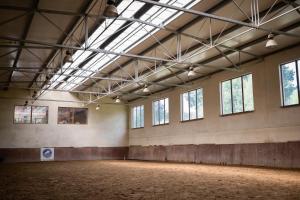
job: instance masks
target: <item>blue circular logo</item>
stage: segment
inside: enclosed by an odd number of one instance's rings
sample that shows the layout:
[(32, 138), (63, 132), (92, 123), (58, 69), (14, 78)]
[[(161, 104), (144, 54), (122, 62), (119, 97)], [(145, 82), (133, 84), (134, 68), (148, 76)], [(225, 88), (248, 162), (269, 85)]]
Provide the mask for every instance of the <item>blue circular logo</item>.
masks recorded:
[(50, 158), (52, 155), (52, 151), (49, 149), (44, 149), (43, 152), (42, 152), (44, 157), (46, 158)]

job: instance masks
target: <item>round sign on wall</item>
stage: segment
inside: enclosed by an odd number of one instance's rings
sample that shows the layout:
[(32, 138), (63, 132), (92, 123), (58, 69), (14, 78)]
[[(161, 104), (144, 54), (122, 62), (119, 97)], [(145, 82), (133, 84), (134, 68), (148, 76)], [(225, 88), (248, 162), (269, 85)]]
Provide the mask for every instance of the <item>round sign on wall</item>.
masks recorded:
[(53, 161), (54, 159), (54, 148), (43, 147), (43, 149), (42, 147), (40, 151), (41, 155), (41, 161)]

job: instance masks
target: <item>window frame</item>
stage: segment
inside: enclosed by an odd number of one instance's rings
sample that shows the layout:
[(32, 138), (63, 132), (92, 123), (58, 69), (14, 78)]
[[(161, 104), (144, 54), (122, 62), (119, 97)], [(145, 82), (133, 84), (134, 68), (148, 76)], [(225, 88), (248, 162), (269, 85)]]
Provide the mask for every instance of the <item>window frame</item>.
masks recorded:
[[(170, 122), (170, 101), (169, 97), (162, 97), (164, 98), (157, 99), (153, 101), (152, 102), (152, 124), (153, 128), (155, 126), (159, 126), (168, 125)], [(164, 123), (160, 123), (160, 119), (159, 105), (161, 100), (164, 100)], [(154, 107), (155, 102), (158, 102), (158, 121), (159, 123), (157, 124), (155, 124), (155, 105)], [(169, 111), (168, 116), (169, 114), (168, 118), (168, 122), (166, 122), (166, 99), (168, 99), (168, 109)]]
[[(181, 117), (180, 122), (186, 122), (200, 120), (204, 119), (204, 105), (203, 106), (203, 116), (200, 118), (198, 118), (198, 105), (197, 96), (197, 91), (201, 89), (202, 91), (202, 103), (204, 104), (204, 100), (203, 93), (204, 89), (202, 88), (195, 88), (197, 89), (192, 89), (187, 91), (180, 94), (180, 113)], [(191, 119), (190, 104), (190, 92), (192, 92), (195, 91), (196, 93), (195, 92), (196, 100), (196, 117), (195, 119)], [(185, 120), (183, 120), (183, 95), (185, 94), (188, 93), (188, 101), (189, 105), (188, 107), (189, 115), (189, 119)]]
[[(62, 106), (58, 106), (57, 109), (57, 125), (88, 125), (88, 123), (89, 109), (86, 107), (70, 107)], [(75, 118), (75, 109), (85, 109), (87, 110), (87, 114), (86, 123), (78, 124), (74, 123), (74, 120), (73, 123), (59, 123), (59, 108), (68, 108), (73, 109), (73, 121)]]
[[(42, 125), (49, 124), (49, 106), (45, 106), (31, 105), (26, 105), (30, 107), (30, 123), (16, 123), (15, 120), (15, 109), (17, 106), (21, 106), (24, 107), (24, 105), (20, 105), (16, 104), (18, 105), (14, 105), (14, 107), (13, 114), (14, 112), (13, 119), (13, 124), (28, 124), (29, 126), (29, 124), (33, 125), (31, 124), (38, 125)], [(47, 109), (47, 123), (32, 123), (32, 107), (46, 107)]]
[[(280, 90), (281, 102), (281, 106), (279, 107), (285, 108), (289, 107), (300, 106), (300, 82), (299, 71), (300, 65), (298, 65), (298, 62), (300, 62), (300, 58), (298, 59), (296, 59), (279, 64), (279, 74)], [(282, 66), (294, 62), (295, 64), (296, 74), (297, 88), (298, 98), (298, 102), (297, 104), (285, 105), (284, 96), (282, 74)]]
[[(145, 106), (143, 105), (137, 105), (132, 107), (131, 108), (131, 129), (140, 129), (145, 127)], [(143, 125), (139, 127), (135, 126), (133, 126), (134, 123), (133, 118), (134, 114), (133, 116), (133, 110), (138, 107), (143, 107), (143, 115), (141, 113), (141, 108), (140, 111), (140, 119), (143, 117)], [(137, 122), (137, 119), (135, 119), (135, 122)], [(136, 117), (138, 116), (136, 115), (135, 115)]]
[[(236, 76), (232, 78), (227, 79), (220, 81), (219, 85), (220, 103), (220, 116), (226, 116), (237, 115), (245, 113), (250, 113), (255, 111), (255, 103), (254, 92), (253, 77), (253, 73), (248, 73), (242, 75)], [(232, 80), (237, 79), (237, 78), (241, 78), (241, 82), (242, 98), (243, 110), (240, 112), (232, 112), (234, 111), (233, 98), (232, 84)], [(244, 90), (243, 76), (244, 77), (249, 75), (251, 75), (252, 79), (252, 88), (253, 106), (253, 110), (245, 111)], [(231, 99), (231, 113), (225, 114), (223, 112), (223, 96), (222, 83), (227, 81), (230, 81)]]

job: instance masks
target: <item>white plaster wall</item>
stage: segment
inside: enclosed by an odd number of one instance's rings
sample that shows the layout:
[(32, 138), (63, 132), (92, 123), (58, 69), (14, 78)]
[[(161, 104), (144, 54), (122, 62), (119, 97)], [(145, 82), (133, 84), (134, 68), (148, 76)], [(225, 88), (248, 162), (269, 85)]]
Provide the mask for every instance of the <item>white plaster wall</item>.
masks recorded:
[[(209, 144), (213, 143), (220, 144), (249, 143), (281, 142), (294, 141), (300, 141), (300, 106), (281, 108), (281, 103), (279, 73), (278, 68), (279, 64), (295, 59), (300, 58), (300, 47), (281, 52), (268, 57), (262, 62), (258, 63), (250, 63), (242, 66), (243, 72), (231, 72), (227, 71), (216, 74), (205, 80), (195, 81), (193, 87), (188, 89), (203, 87), (204, 91), (204, 119), (187, 122), (180, 122), (180, 94), (187, 90), (177, 88), (168, 92), (164, 92), (154, 96), (166, 97), (170, 97), (170, 124), (161, 126), (152, 127), (152, 115), (151, 108), (153, 99), (141, 100), (134, 102), (132, 106), (143, 104), (145, 105), (145, 128), (129, 130), (129, 145), (162, 145), (185, 144)], [(219, 84), (221, 81), (248, 73), (253, 73), (254, 100), (255, 112), (220, 117), (220, 107)]]
[[(108, 104), (102, 105), (99, 111), (95, 110), (95, 104), (88, 106), (88, 125), (83, 125), (57, 124), (57, 112), (59, 106), (66, 107), (81, 107), (82, 103), (45, 101), (39, 101), (34, 103), (33, 105), (49, 106), (49, 117), (48, 124), (13, 124), (14, 109), (14, 105), (23, 105), (26, 100), (21, 100), (1, 99), (1, 96), (12, 97), (24, 97), (28, 96), (28, 92), (13, 90), (0, 92), (0, 148), (28, 148), (51, 147), (109, 147), (128, 146), (128, 126), (127, 107), (123, 105), (118, 105)], [(79, 99), (68, 93), (54, 92), (50, 92), (41, 98), (48, 99), (79, 101)]]

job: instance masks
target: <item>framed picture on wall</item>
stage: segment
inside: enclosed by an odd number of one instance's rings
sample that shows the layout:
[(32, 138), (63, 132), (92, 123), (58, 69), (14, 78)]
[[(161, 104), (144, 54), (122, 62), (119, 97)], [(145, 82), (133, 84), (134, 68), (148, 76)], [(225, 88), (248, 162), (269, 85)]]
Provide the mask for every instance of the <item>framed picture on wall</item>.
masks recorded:
[(48, 124), (48, 107), (46, 106), (24, 106), (16, 105), (14, 109), (14, 123), (17, 124)]
[(80, 108), (62, 107), (58, 107), (58, 124), (87, 124), (88, 110), (87, 108)]
[(74, 111), (74, 124), (87, 124), (87, 117), (88, 109), (86, 108), (75, 108)]

